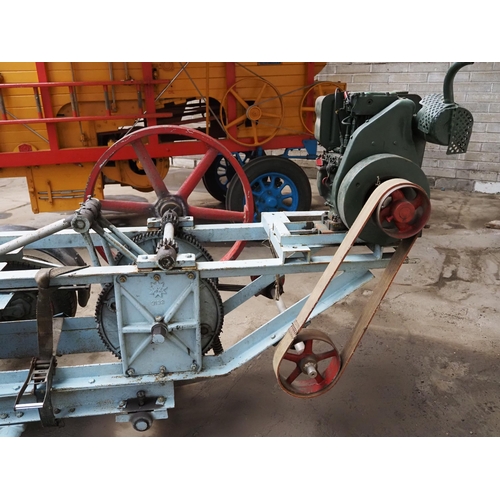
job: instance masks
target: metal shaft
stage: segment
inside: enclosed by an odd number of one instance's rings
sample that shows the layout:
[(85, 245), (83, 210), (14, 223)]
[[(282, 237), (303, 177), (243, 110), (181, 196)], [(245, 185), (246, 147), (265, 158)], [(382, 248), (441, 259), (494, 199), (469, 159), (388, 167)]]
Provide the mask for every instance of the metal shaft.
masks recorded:
[(73, 214), (71, 216), (43, 227), (26, 235), (21, 236), (2, 245), (0, 245), (0, 255), (4, 255), (8, 253), (21, 248), (29, 244), (68, 228), (71, 226), (71, 222), (73, 218)]

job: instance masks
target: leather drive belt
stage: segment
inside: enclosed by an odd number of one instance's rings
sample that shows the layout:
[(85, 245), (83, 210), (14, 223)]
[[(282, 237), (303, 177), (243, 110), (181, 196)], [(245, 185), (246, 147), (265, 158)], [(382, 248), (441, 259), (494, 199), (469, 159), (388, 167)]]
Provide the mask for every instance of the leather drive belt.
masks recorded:
[(297, 397), (310, 398), (322, 394), (333, 387), (341, 377), (361, 340), (386, 293), (417, 238), (420, 231), (415, 235), (401, 241), (363, 310), (352, 332), (340, 354), (340, 362), (337, 374), (322, 384), (318, 390), (312, 390), (303, 392), (292, 390), (290, 385), (280, 373), (280, 367), (286, 355), (288, 359), (293, 359), (293, 355), (287, 355), (287, 351), (292, 347), (315, 307), (338, 270), (344, 259), (378, 206), (388, 194), (396, 189), (416, 186), (403, 179), (391, 179), (379, 185), (371, 195), (346, 235), (344, 239), (301, 310), (277, 346), (273, 359), (273, 368), (279, 385), (286, 392)]

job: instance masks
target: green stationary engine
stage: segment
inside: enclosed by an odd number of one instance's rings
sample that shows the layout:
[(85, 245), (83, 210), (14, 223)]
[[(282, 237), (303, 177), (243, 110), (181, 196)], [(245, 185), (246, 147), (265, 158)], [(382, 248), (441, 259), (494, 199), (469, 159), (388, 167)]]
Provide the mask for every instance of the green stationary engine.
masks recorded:
[(430, 213), (430, 191), (428, 181), (421, 168), (426, 142), (448, 146), (447, 154), (466, 153), (474, 122), (471, 112), (454, 102), (453, 91), (453, 81), (456, 74), (461, 68), (472, 63), (454, 63), (445, 76), (442, 94), (429, 95), (423, 98), (406, 92), (338, 92), (316, 99), (315, 138), (325, 148), (317, 178), (318, 190), (331, 208), (333, 217), (350, 227), (377, 185), (392, 178), (402, 178), (419, 186), (419, 191), (414, 188), (400, 189), (394, 192), (386, 205), (378, 208), (361, 234), (361, 238), (368, 243), (388, 245), (402, 238), (418, 224), (427, 219)]

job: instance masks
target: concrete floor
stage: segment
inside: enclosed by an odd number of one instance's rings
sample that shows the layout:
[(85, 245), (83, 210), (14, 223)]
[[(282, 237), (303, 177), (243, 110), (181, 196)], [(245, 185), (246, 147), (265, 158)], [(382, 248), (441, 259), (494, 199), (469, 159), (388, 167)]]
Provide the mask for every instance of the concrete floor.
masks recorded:
[[(273, 350), (269, 350), (228, 376), (178, 387), (175, 392), (176, 407), (169, 411), (169, 420), (156, 421), (149, 431), (139, 434), (128, 424), (116, 423), (113, 416), (105, 416), (67, 420), (62, 428), (42, 428), (40, 424), (30, 424), (23, 436), (500, 436), (500, 230), (484, 228), (486, 222), (500, 217), (500, 196), (434, 190), (432, 194), (433, 211), (429, 227), (409, 254), (419, 263), (403, 266), (375, 317), (343, 378), (331, 391), (320, 397), (308, 400), (300, 400), (287, 395), (278, 388), (272, 369)], [(340, 348), (377, 280), (372, 281), (314, 320), (312, 326), (328, 333)], [(24, 181), (17, 179), (1, 180), (0, 219), (3, 224), (21, 223), (38, 227), (60, 218), (60, 214), (32, 215)], [(258, 298), (243, 309), (237, 321), (226, 323), (224, 334), (237, 338), (253, 330), (260, 322), (264, 309), (271, 318), (277, 309), (265, 299)], [(308, 275), (297, 284), (287, 279), (284, 300), (293, 303), (294, 290), (314, 286), (320, 275)], [(220, 207), (201, 187), (193, 195), (194, 203)], [(168, 174), (169, 189), (189, 172), (181, 169)], [(313, 209), (323, 209), (322, 199), (316, 194), (315, 183), (311, 180), (313, 195)], [(255, 245), (244, 251), (256, 255), (265, 249)], [(215, 259), (224, 253), (224, 248), (210, 247)]]

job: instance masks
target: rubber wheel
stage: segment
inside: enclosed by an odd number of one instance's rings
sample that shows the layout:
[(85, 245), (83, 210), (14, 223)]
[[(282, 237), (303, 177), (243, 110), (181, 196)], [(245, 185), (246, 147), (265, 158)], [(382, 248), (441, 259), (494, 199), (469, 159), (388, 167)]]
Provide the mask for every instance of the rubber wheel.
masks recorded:
[[(37, 291), (17, 291), (11, 299), (10, 304), (18, 302), (22, 302), (25, 313), (22, 317), (10, 316), (8, 307), (4, 310), (0, 312), (0, 321), (29, 320), (36, 319), (36, 313)], [(75, 291), (63, 289), (57, 289), (53, 291), (51, 300), (54, 316), (61, 314), (65, 317), (74, 317), (77, 310), (77, 296)], [(2, 271), (18, 271), (39, 269), (43, 266), (20, 261), (9, 261)]]
[(210, 195), (218, 201), (225, 202), (228, 183), (231, 181), (235, 174), (234, 169), (230, 166), (225, 158), (221, 156), (218, 156), (208, 169), (202, 178), (204, 186)]
[[(228, 185), (235, 175), (235, 170), (223, 156), (219, 155), (210, 166), (202, 178), (204, 186), (209, 194), (215, 199), (224, 203), (226, 199)], [(235, 153), (234, 155), (239, 163), (245, 164), (256, 157), (257, 153), (256, 151), (248, 151), (250, 152)]]
[[(68, 266), (85, 266), (86, 262), (74, 248), (47, 248), (38, 250), (39, 255), (37, 256), (42, 260), (46, 260), (50, 258), (63, 265)], [(87, 285), (86, 287), (80, 287), (77, 292), (78, 303), (81, 307), (85, 307), (90, 299), (91, 289), (91, 285)], [(36, 229), (30, 226), (6, 224), (0, 226), (0, 231), (33, 231)], [(64, 312), (69, 316), (74, 316), (76, 313), (76, 305), (73, 313), (69, 315), (68, 311), (73, 311), (73, 304), (68, 308), (64, 304), (58, 312)], [(58, 290), (58, 292), (66, 293), (67, 292), (71, 297), (69, 301), (72, 304), (72, 295), (75, 292), (68, 290)], [(34, 252), (27, 251), (28, 256)], [(48, 257), (44, 257), (45, 253)], [(12, 268), (9, 270), (16, 270)], [(11, 261), (15, 262), (19, 261)]]
[[(309, 211), (311, 207), (312, 192), (309, 180), (303, 169), (290, 159), (277, 156), (273, 157), (268, 156), (252, 160), (244, 167), (245, 173), (250, 183), (254, 199), (255, 210), (254, 221), (260, 220), (260, 214), (265, 212), (288, 211)], [(241, 183), (236, 176), (228, 185), (226, 200), (226, 210), (242, 210), (245, 200)]]

